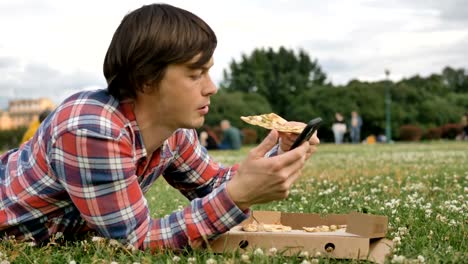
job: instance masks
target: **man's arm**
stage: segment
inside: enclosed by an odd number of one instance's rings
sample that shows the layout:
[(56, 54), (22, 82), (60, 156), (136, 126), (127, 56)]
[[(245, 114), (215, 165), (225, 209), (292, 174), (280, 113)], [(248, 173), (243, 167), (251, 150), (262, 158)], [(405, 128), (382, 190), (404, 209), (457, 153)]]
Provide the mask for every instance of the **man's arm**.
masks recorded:
[(117, 139), (110, 138), (81, 130), (79, 134), (75, 133), (66, 133), (57, 139), (50, 157), (53, 169), (67, 191), (75, 205), (88, 225), (105, 237), (117, 239), (124, 243), (128, 243), (138, 248), (146, 249), (169, 248), (175, 249), (184, 247), (190, 244), (198, 244), (224, 232), (247, 217), (234, 203), (229, 197), (224, 184), (221, 184), (205, 197), (192, 200), (191, 205), (183, 210), (160, 219), (151, 219), (148, 206), (137, 180), (132, 151), (132, 144), (129, 138), (124, 136)]

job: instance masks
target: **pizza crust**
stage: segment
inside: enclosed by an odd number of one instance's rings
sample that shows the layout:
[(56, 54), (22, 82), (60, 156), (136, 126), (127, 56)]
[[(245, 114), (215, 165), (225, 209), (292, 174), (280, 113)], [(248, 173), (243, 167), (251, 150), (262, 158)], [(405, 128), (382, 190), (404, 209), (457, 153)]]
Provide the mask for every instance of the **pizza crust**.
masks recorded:
[(345, 229), (346, 227), (346, 225), (329, 225), (331, 226), (324, 225), (320, 225), (322, 226), (310, 227), (303, 227), (303, 231), (304, 230), (307, 232), (333, 232), (341, 229)]
[(248, 116), (240, 116), (241, 120), (252, 125), (259, 126), (268, 129), (274, 129), (281, 132), (284, 132), (300, 134), (306, 125), (304, 124), (291, 124), (286, 120), (278, 115), (274, 113), (267, 114)]
[(242, 230), (248, 232), (262, 232), (260, 231), (269, 232), (288, 232), (292, 230), (293, 229), (289, 226), (285, 226), (281, 224), (272, 224), (254, 223), (250, 223), (242, 226)]

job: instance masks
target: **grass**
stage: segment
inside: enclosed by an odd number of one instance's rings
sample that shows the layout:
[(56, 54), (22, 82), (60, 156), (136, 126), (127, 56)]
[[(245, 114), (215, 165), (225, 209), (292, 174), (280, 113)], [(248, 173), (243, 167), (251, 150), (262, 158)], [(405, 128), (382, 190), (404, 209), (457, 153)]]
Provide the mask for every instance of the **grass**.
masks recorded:
[[(428, 143), (377, 145), (342, 145), (322, 144), (318, 151), (306, 165), (302, 177), (294, 186), (286, 200), (253, 206), (255, 210), (274, 210), (286, 212), (344, 213), (354, 210), (389, 216), (389, 230), (387, 237), (394, 240), (397, 246), (387, 262), (410, 263), (461, 263), (468, 258), (468, 233), (466, 229), (468, 222), (468, 142), (434, 142)], [(154, 254), (139, 251), (133, 252), (109, 241), (94, 242), (90, 239), (72, 243), (57, 241), (46, 246), (39, 247), (13, 241), (0, 242), (0, 263), (77, 263), (188, 263), (352, 263), (357, 261), (347, 260), (336, 260), (311, 256), (300, 256), (286, 257), (278, 255), (272, 256), (267, 252), (260, 251), (230, 254), (214, 254), (208, 251), (196, 251), (180, 253), (164, 252)], [(160, 179), (146, 195), (153, 217), (161, 217), (188, 204), (186, 199)], [(239, 151), (220, 151), (211, 153), (216, 160), (228, 165), (241, 161), (250, 148), (246, 147)]]

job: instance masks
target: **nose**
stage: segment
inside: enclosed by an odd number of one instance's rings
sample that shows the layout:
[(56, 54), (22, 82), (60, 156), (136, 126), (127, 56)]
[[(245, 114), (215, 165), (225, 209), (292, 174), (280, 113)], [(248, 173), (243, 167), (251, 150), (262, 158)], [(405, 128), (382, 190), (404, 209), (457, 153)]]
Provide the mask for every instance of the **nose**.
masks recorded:
[(208, 96), (209, 96), (213, 95), (217, 93), (218, 89), (212, 80), (210, 75), (208, 74), (206, 74), (205, 82), (203, 84), (203, 90), (202, 88), (203, 95)]

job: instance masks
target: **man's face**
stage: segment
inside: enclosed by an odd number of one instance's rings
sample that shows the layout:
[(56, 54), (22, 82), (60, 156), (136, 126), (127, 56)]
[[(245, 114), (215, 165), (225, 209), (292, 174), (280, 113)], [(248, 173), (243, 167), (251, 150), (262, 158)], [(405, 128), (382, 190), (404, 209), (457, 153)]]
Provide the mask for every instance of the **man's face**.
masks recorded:
[(217, 89), (210, 77), (209, 70), (213, 65), (213, 58), (200, 68), (193, 69), (189, 65), (197, 60), (198, 55), (189, 62), (185, 64), (169, 65), (166, 70), (164, 77), (158, 84), (154, 93), (154, 105), (159, 123), (172, 129), (185, 128), (197, 128), (203, 125), (205, 119), (205, 115), (209, 112), (210, 96), (216, 93)]

